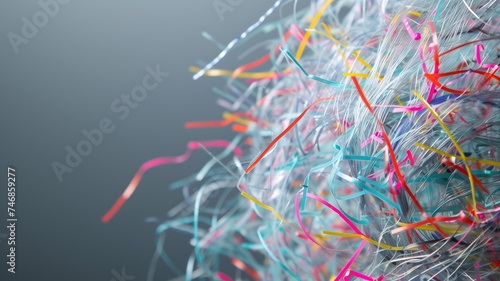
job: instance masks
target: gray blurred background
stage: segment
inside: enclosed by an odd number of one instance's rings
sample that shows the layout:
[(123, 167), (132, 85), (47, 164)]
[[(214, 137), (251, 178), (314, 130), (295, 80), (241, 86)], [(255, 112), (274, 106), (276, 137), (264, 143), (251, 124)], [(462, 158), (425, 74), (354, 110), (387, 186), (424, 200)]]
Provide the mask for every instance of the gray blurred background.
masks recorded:
[[(274, 0), (144, 0), (140, 1), (54, 0), (0, 1), (0, 130), (0, 280), (97, 280), (108, 281), (145, 280), (155, 245), (154, 225), (144, 222), (147, 217), (162, 217), (181, 199), (181, 194), (167, 191), (168, 183), (192, 174), (210, 157), (199, 150), (185, 164), (164, 166), (148, 171), (135, 193), (113, 220), (106, 224), (101, 223), (101, 217), (121, 194), (141, 164), (154, 157), (182, 155), (185, 151), (189, 140), (230, 139), (233, 134), (227, 129), (208, 129), (188, 130), (184, 128), (185, 121), (220, 120), (222, 111), (215, 103), (216, 97), (210, 89), (214, 86), (224, 87), (224, 79), (204, 77), (195, 82), (187, 68), (200, 60), (208, 62), (221, 51), (201, 36), (202, 31), (208, 32), (225, 45), (253, 23), (273, 4)], [(59, 180), (52, 166), (54, 162), (66, 165), (67, 146), (76, 150), (79, 142), (86, 139), (81, 130), (96, 130), (104, 118), (109, 118), (114, 130), (104, 134), (102, 141), (69, 172), (63, 173)], [(16, 228), (16, 274), (7, 273), (7, 168), (9, 164), (17, 169)], [(149, 66), (154, 70), (158, 64), (161, 71), (171, 74), (132, 109), (116, 112), (111, 108), (116, 99), (122, 107), (121, 94), (130, 94), (135, 86), (141, 85)], [(167, 239), (167, 245), (176, 263), (183, 269), (191, 250), (188, 236), (173, 233)], [(238, 62), (238, 55), (250, 45), (232, 52), (218, 67), (232, 69), (264, 53), (256, 54)], [(164, 280), (174, 277), (174, 273), (161, 264), (153, 280)], [(231, 9), (217, 11), (223, 4), (230, 5)]]

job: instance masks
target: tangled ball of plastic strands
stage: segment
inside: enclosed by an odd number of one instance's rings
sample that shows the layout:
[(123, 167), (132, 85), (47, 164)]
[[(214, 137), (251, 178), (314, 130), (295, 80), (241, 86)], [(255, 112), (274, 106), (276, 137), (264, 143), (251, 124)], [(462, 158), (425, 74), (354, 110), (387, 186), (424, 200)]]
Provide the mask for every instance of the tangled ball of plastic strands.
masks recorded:
[[(221, 97), (217, 102), (228, 110), (222, 121), (189, 122), (188, 129), (231, 125), (238, 134), (232, 141), (215, 140), (189, 143), (187, 152), (180, 156), (153, 159), (142, 166), (123, 195), (103, 219), (108, 222), (132, 194), (145, 171), (155, 166), (186, 161), (194, 150), (203, 149), (214, 157), (197, 174), (172, 184), (170, 188), (183, 190), (185, 200), (169, 212), (167, 220), (158, 222), (156, 251), (148, 278), (153, 281), (155, 268), (160, 259), (183, 279), (242, 280), (500, 280), (500, 193), (500, 71), (500, 2), (493, 0), (428, 0), (414, 1), (327, 0), (312, 2), (308, 8), (268, 24), (266, 17), (294, 1), (279, 1), (248, 30), (225, 47), (220, 55), (204, 68), (191, 68), (197, 78), (203, 75), (226, 77), (228, 91), (214, 89)], [(280, 36), (261, 47), (271, 50), (266, 56), (233, 70), (214, 69), (225, 54), (245, 45), (250, 37), (272, 31)], [(185, 271), (176, 267), (168, 250), (168, 233), (172, 230), (190, 233), (194, 249)], [(233, 266), (233, 272), (226, 271), (225, 262)], [(217, 156), (211, 152), (223, 149)], [(265, 67), (267, 72), (256, 71)]]

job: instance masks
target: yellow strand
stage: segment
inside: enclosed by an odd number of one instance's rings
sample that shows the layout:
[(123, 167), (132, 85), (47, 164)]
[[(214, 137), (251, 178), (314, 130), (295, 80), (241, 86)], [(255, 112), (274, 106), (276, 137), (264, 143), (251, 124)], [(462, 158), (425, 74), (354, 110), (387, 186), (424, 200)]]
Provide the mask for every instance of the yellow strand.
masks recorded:
[[(234, 78), (255, 79), (272, 78), (276, 76), (276, 72), (241, 72)], [(205, 74), (207, 76), (232, 76), (233, 72), (233, 71), (228, 70), (214, 69), (210, 69), (212, 70), (207, 70)], [(194, 73), (198, 72), (201, 68), (191, 66), (188, 70)]]
[(283, 219), (279, 213), (270, 206), (267, 205), (261, 202), (257, 199), (253, 197), (245, 192), (241, 192), (241, 195), (253, 202), (259, 206), (267, 210), (272, 212), (280, 221), (287, 222), (287, 221)]
[[(316, 26), (322, 15), (327, 8), (334, 0), (327, 0), (319, 10), (318, 12), (311, 23), (309, 27), (310, 30), (315, 29)], [(307, 42), (311, 35), (312, 34), (308, 31), (307, 30), (297, 52), (295, 56), (296, 60), (299, 61), (304, 51)]]
[[(412, 91), (416, 96), (428, 110), (439, 123), (443, 129), (447, 134), (462, 158), (462, 159), (466, 159), (466, 157), (460, 146), (449, 129), (448, 129), (446, 125), (439, 116), (434, 110), (420, 94), (415, 90)], [(479, 220), (477, 213), (476, 198), (472, 172), (467, 162), (464, 162), (467, 171), (471, 189), (473, 207), (474, 211), (474, 216), (478, 222)]]
[[(248, 126), (252, 124), (252, 121), (245, 119), (241, 117), (237, 117), (236, 119), (232, 120), (233, 122)], [(233, 117), (234, 115), (228, 112), (224, 112), (223, 114), (223, 118), (225, 119), (229, 119)]]
[[(462, 229), (462, 226), (459, 226), (455, 227), (442, 224), (439, 224), (439, 228), (441, 229), (448, 234), (452, 234), (456, 233)], [(432, 225), (420, 225), (413, 228), (416, 229), (430, 231), (436, 231), (436, 226)], [(401, 227), (402, 227), (410, 225), (411, 224), (401, 222), (397, 222), (396, 224)]]
[[(420, 15), (422, 14), (418, 12), (413, 10), (410, 10), (406, 13), (408, 14), (412, 14), (418, 17), (422, 16)], [(391, 22), (391, 24), (393, 24), (399, 19), (400, 15), (401, 14), (397, 14), (393, 19)]]
[(366, 241), (381, 248), (389, 250), (398, 251), (406, 250), (410, 250), (414, 251), (419, 249), (415, 248), (411, 248), (405, 249), (405, 247), (399, 246), (392, 246), (382, 243), (380, 243), (363, 235), (359, 234), (349, 233), (338, 232), (323, 230), (321, 234), (337, 236), (348, 238), (358, 238)]
[(468, 157), (463, 158), (462, 156), (454, 155), (426, 145), (418, 142), (416, 142), (415, 145), (416, 146), (423, 148), (447, 157), (451, 158), (455, 158), (460, 160), (478, 163), (495, 166), (500, 166), (500, 162), (491, 160)]

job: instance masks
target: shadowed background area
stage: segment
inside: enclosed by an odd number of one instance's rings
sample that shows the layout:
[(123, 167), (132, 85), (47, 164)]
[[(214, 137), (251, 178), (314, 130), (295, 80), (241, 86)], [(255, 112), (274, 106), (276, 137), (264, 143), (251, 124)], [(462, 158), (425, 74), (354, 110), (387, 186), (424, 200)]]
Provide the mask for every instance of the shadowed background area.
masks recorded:
[[(224, 87), (224, 79), (204, 77), (195, 82), (187, 68), (200, 60), (208, 62), (221, 51), (201, 36), (204, 30), (225, 45), (258, 19), (275, 2), (264, 0), (240, 1), (210, 0), (80, 1), (32, 0), (27, 1), (1, 1), (0, 6), (0, 90), (2, 94), (0, 105), (1, 134), (0, 143), (0, 225), (0, 280), (133, 280), (145, 280), (155, 245), (155, 225), (144, 222), (147, 217), (166, 218), (166, 213), (182, 198), (180, 193), (168, 192), (168, 183), (191, 174), (201, 167), (210, 157), (202, 151), (195, 152), (187, 163), (159, 167), (147, 172), (135, 193), (113, 220), (106, 224), (101, 223), (101, 217), (121, 194), (141, 164), (154, 157), (182, 155), (189, 140), (230, 139), (234, 133), (227, 129), (186, 130), (183, 125), (186, 121), (221, 120), (222, 109), (215, 104), (216, 95), (210, 90), (214, 86)], [(15, 210), (18, 221), (16, 227), (16, 274), (7, 273), (7, 166), (16, 167), (17, 189)], [(167, 239), (167, 246), (176, 264), (183, 269), (191, 250), (188, 235), (172, 234)], [(132, 106), (121, 96), (130, 94), (134, 87), (143, 85), (143, 78), (158, 70), (169, 73), (168, 77), (159, 76), (149, 82), (157, 85)], [(67, 155), (78, 148), (78, 144), (88, 139), (81, 131), (94, 132), (103, 127), (107, 130), (90, 148), (81, 145), (80, 150), (87, 154), (79, 159), (71, 158), (73, 168), (68, 165)], [(230, 54), (217, 67), (232, 69), (264, 53), (259, 53), (238, 61), (238, 55), (250, 44)], [(164, 280), (175, 277), (162, 263), (158, 268), (154, 280)], [(124, 271), (130, 279), (122, 277)], [(59, 169), (59, 177), (53, 168)]]

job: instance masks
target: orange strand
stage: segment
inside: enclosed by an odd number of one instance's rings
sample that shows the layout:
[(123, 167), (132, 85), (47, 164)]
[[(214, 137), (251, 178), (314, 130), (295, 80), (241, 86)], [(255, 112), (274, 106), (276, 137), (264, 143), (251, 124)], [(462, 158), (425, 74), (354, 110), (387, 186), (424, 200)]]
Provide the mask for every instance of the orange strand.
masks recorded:
[[(237, 68), (231, 76), (232, 78), (236, 78), (241, 73), (257, 67), (263, 64), (269, 60), (270, 58), (270, 54), (266, 54), (266, 55), (260, 58), (253, 62), (244, 65)], [(286, 42), (291, 34), (291, 30), (294, 26), (292, 25), (288, 31), (283, 37), (283, 41)], [(276, 46), (274, 50), (274, 54), (277, 54), (280, 50), (280, 48), (281, 44), (280, 44)]]
[(245, 272), (254, 280), (261, 280), (259, 273), (257, 271), (240, 260), (235, 258), (231, 258), (231, 261), (235, 267)]
[(209, 121), (189, 122), (185, 123), (185, 127), (190, 129), (195, 128), (216, 127), (222, 127), (227, 126), (242, 116), (247, 118), (251, 120), (252, 121), (257, 122), (257, 119), (253, 117), (246, 113), (239, 112), (232, 115), (224, 120), (218, 121)]
[(322, 98), (317, 100), (310, 105), (283, 131), (275, 138), (271, 141), (271, 142), (266, 148), (257, 158), (245, 171), (246, 174), (250, 173), (255, 167), (266, 155), (276, 143), (292, 129), (305, 115), (311, 108), (322, 102), (327, 101), (331, 101), (335, 99), (333, 98)]
[[(391, 143), (383, 125), (379, 118), (374, 115), (379, 125), (380, 126), (384, 141), (386, 144), (389, 151), (389, 156), (393, 164), (394, 170), (398, 179), (405, 190), (412, 200), (419, 211), (423, 215), (428, 219), (429, 218), (423, 209), (419, 202), (415, 196), (411, 191), (404, 178), (399, 167), (396, 156), (392, 147)], [(351, 77), (355, 85), (356, 89), (357, 89), (362, 100), (365, 104), (370, 112), (374, 114), (374, 111), (372, 107), (364, 94), (362, 89), (359, 83), (355, 77)], [(435, 226), (440, 234), (444, 237), (448, 237), (446, 233), (440, 229), (436, 224)]]

